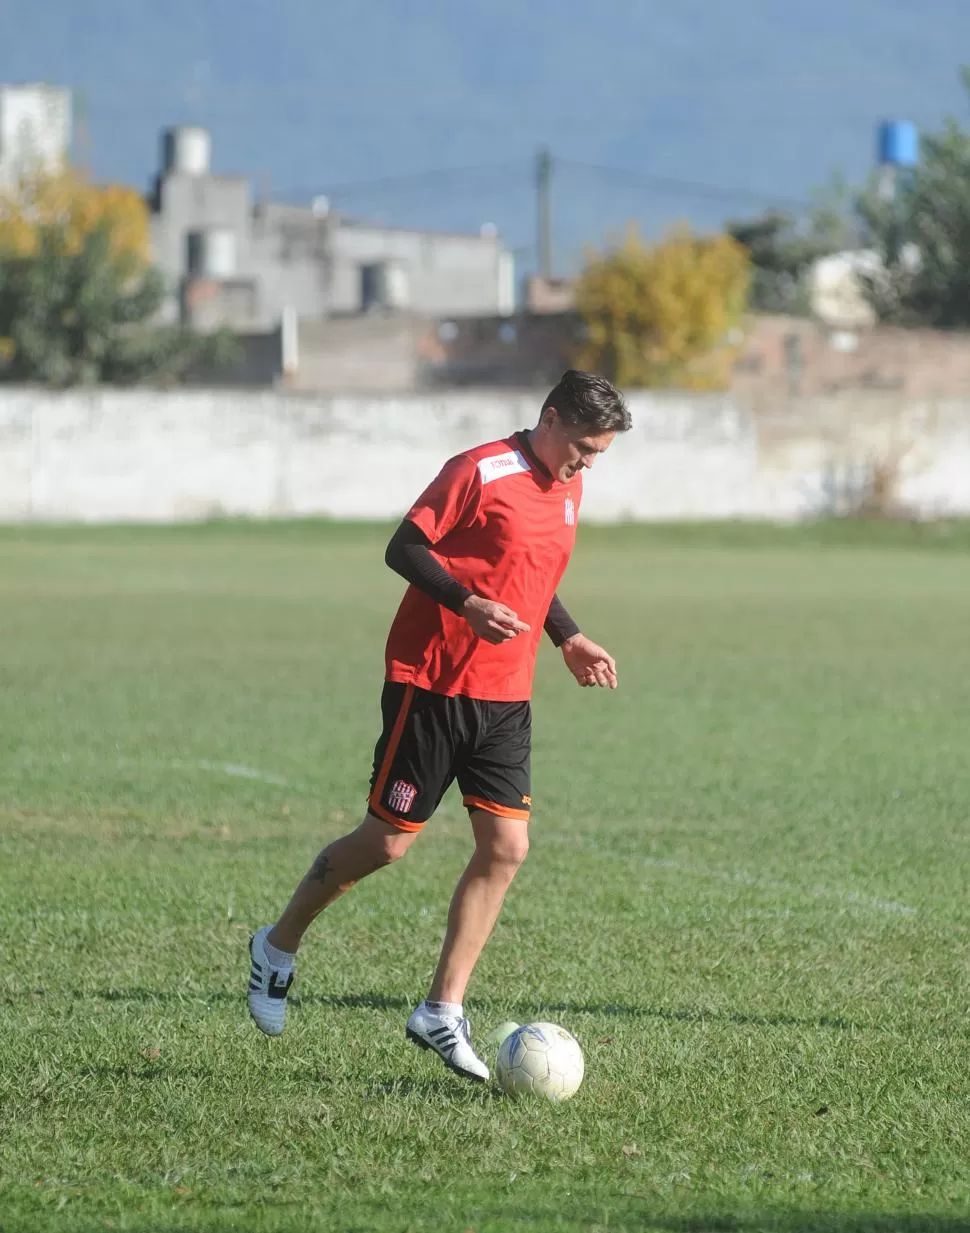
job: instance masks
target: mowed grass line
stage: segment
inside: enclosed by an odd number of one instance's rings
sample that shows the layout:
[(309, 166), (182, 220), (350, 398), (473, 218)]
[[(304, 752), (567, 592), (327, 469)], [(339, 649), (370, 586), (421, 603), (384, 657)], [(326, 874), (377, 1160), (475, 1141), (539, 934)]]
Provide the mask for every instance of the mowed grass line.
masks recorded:
[(582, 1092), (563, 1107), (508, 1101), (491, 1089), (468, 1089), (404, 1042), (403, 1020), (428, 983), (452, 886), (470, 850), (467, 824), (453, 795), (405, 862), (363, 883), (320, 923), (303, 951), (288, 1034), (269, 1042), (246, 1020), (246, 932), (271, 917), (318, 847), (359, 817), (377, 721), (384, 633), (400, 587), (381, 565), (385, 527), (293, 526), (6, 530), (0, 541), (0, 1229), (299, 1230), (831, 1230), (953, 1233), (970, 1227), (970, 1111), (968, 981), (966, 682), (970, 673), (970, 541), (962, 528), (585, 528), (562, 596), (590, 633), (616, 651), (623, 685), (614, 696), (578, 690), (546, 647), (537, 687), (534, 846), (474, 982), (468, 1006), (479, 1041), (501, 1019), (555, 1018), (581, 1038), (589, 1067)]

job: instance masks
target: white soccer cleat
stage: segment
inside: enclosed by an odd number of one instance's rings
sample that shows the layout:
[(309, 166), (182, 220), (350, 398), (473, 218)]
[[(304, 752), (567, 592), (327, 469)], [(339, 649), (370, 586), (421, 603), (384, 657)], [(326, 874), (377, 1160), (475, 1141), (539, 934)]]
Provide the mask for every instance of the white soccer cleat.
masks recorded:
[(247, 998), (251, 1016), (261, 1031), (270, 1036), (278, 1036), (284, 1031), (286, 1010), (286, 998), (294, 976), (293, 969), (273, 968), (265, 952), (264, 941), (273, 926), (267, 924), (250, 937), (251, 970)]
[(471, 1045), (469, 1021), (465, 1017), (437, 1014), (428, 1009), (423, 1001), (412, 1013), (407, 1024), (406, 1037), (423, 1050), (433, 1050), (452, 1071), (464, 1078), (477, 1082), (486, 1082), (489, 1078), (489, 1069), (477, 1055)]

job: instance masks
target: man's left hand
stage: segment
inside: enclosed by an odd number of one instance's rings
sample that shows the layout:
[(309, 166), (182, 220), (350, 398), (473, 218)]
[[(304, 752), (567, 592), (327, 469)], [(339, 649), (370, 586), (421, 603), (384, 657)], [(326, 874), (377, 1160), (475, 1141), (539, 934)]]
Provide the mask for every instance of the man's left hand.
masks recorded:
[(581, 634), (577, 634), (562, 644), (561, 649), (566, 665), (581, 687), (598, 686), (613, 689), (617, 688), (616, 662), (605, 649)]

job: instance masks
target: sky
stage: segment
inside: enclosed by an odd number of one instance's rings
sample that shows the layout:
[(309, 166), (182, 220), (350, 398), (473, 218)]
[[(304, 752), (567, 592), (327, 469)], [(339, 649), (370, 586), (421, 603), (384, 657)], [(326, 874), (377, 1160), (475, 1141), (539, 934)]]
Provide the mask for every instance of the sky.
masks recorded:
[(0, 82), (46, 81), (72, 87), (78, 111), (76, 155), (96, 176), (148, 188), (159, 161), (159, 133), (167, 124), (202, 123), (212, 130), (214, 171), (249, 176), (264, 194), (301, 203), (325, 193), (340, 210), (389, 224), (473, 231), (494, 223), (526, 270), (535, 258), (535, 158), (542, 145), (553, 154), (554, 259), (559, 273), (572, 272), (587, 247), (601, 245), (634, 220), (649, 237), (682, 220), (707, 229), (777, 204), (815, 201), (836, 174), (860, 184), (873, 168), (878, 122), (899, 117), (931, 131), (949, 114), (970, 121), (958, 69), (970, 56), (970, 4), (965, 0), (590, 0), (66, 0), (0, 0)]

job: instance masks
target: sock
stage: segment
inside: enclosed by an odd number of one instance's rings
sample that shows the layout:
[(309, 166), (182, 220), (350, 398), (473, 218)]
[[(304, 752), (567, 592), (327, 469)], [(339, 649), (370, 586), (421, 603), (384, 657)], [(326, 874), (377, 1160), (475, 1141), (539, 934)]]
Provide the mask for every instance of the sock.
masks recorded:
[(463, 1005), (456, 1003), (431, 1001), (426, 999), (424, 1004), (430, 1012), (436, 1015), (446, 1015), (460, 1018), (463, 1017)]
[(265, 952), (270, 963), (273, 967), (281, 969), (289, 969), (293, 967), (295, 962), (295, 954), (283, 951), (277, 948), (264, 939), (263, 943)]

